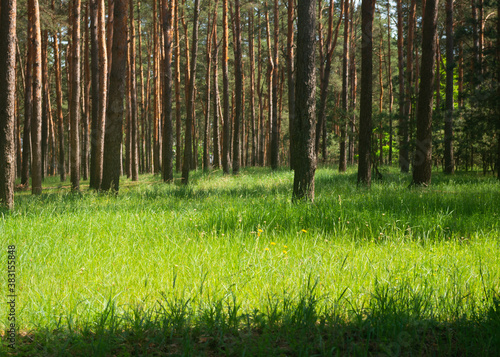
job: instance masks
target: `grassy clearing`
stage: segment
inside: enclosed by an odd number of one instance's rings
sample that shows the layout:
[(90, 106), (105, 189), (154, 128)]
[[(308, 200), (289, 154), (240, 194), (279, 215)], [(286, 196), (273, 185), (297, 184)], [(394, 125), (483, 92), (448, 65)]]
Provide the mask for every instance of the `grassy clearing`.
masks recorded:
[[(492, 355), (500, 353), (500, 236), (499, 183), (494, 179), (472, 174), (459, 174), (453, 177), (434, 175), (432, 188), (408, 189), (409, 178), (388, 169), (383, 182), (375, 182), (371, 190), (357, 189), (355, 171), (342, 175), (331, 169), (317, 170), (315, 205), (290, 203), (293, 174), (286, 170), (273, 173), (266, 169), (246, 169), (237, 177), (222, 177), (221, 172), (195, 173), (190, 187), (162, 184), (157, 176), (142, 176), (139, 184), (124, 180), (119, 196), (89, 192), (73, 194), (55, 178), (46, 179), (44, 195), (36, 198), (26, 193), (16, 194), (16, 208), (12, 213), (0, 212), (0, 242), (4, 262), (8, 244), (15, 244), (18, 254), (17, 322), (21, 331), (14, 354), (31, 355), (275, 355), (467, 354)], [(0, 326), (4, 331), (6, 319), (1, 319)]]

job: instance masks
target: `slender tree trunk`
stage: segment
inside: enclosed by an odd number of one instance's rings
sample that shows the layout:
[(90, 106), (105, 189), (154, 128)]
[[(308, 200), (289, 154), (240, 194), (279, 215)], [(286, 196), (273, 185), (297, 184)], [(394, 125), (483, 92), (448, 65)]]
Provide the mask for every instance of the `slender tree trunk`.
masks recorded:
[(90, 92), (91, 88), (90, 67), (90, 48), (89, 50), (90, 42), (89, 19), (90, 5), (90, 1), (87, 1), (85, 11), (84, 28), (84, 57), (83, 61), (84, 65), (84, 72), (82, 77), (83, 83), (83, 106), (84, 110), (82, 112), (83, 115), (82, 120), (82, 151), (81, 149), (82, 173), (83, 179), (87, 181), (89, 174), (89, 132), (90, 110)]
[(228, 61), (228, 7), (227, 0), (223, 0), (223, 49), (222, 53), (223, 75), (223, 115), (224, 119), (223, 138), (223, 146), (222, 165), (224, 174), (229, 174), (230, 168), (230, 154), (231, 132), (231, 124), (229, 108), (229, 84)]
[[(294, 61), (294, 53), (293, 49), (294, 43), (294, 0), (288, 0), (287, 19), (287, 70), (288, 92), (289, 127), (290, 139), (289, 147), (290, 157), (289, 161), (290, 169), (294, 170), (294, 159), (292, 134), (294, 130), (295, 116), (295, 84)], [(254, 110), (252, 113), (252, 124), (254, 119)], [(251, 71), (251, 75), (253, 76), (253, 71)], [(252, 106), (253, 104), (253, 96), (252, 98)]]
[[(33, 113), (33, 58), (34, 60), (33, 51), (33, 44), (34, 40), (33, 27), (33, 7), (29, 7), (28, 10), (27, 41), (28, 39), (27, 48), (27, 54), (25, 82), (24, 103), (24, 126), (23, 137), (22, 160), (21, 185), (25, 187), (29, 186), (30, 167), (31, 157), (31, 125)], [(63, 144), (64, 144), (63, 136), (60, 137)]]
[(129, 3), (130, 33), (130, 50), (129, 54), (130, 60), (130, 84), (131, 100), (130, 104), (131, 110), (130, 116), (131, 120), (130, 123), (131, 145), (130, 149), (131, 157), (131, 173), (132, 181), (137, 181), (139, 172), (138, 142), (139, 141), (138, 130), (137, 92), (136, 67), (136, 44), (135, 40), (136, 34), (135, 30), (134, 9), (134, 1), (130, 0)]
[(33, 110), (33, 114), (31, 122), (32, 165), (31, 163), (32, 179), (32, 193), (36, 195), (41, 194), (42, 190), (41, 143), (41, 128), (42, 94), (41, 81), (42, 83), (41, 62), (41, 40), (40, 17), (39, 5), (38, 0), (30, 0), (28, 4), (29, 9), (32, 13), (33, 39)]
[(390, 2), (387, 2), (387, 44), (388, 48), (387, 57), (388, 78), (389, 92), (389, 146), (388, 161), (389, 165), (392, 165), (393, 153), (393, 123), (392, 116), (394, 96), (393, 95), (392, 69), (391, 60), (391, 43), (392, 39), (391, 34), (391, 21), (390, 6)]
[(242, 62), (241, 39), (240, 7), (240, 0), (235, 0), (235, 14), (234, 18), (235, 36), (235, 44), (234, 48), (235, 62), (235, 113), (234, 122), (233, 145), (232, 170), (235, 175), (239, 173), (241, 157), (240, 144), (240, 126), (242, 119), (243, 106), (242, 95), (243, 87)]
[(0, 205), (10, 209), (14, 208), (14, 192), (15, 164), (15, 142), (14, 137), (15, 115), (16, 53), (16, 29), (17, 7), (16, 0), (1, 0), (0, 25), (0, 94), (0, 132)]
[(361, 63), (361, 84), (359, 138), (359, 160), (357, 181), (358, 185), (371, 186), (371, 144), (372, 122), (372, 67), (373, 45), (372, 32), (374, 13), (375, 0), (363, 0), (361, 5), (362, 17), (362, 45), (361, 54), (362, 58)]
[(103, 174), (101, 188), (105, 191), (112, 190), (118, 192), (119, 188), (120, 168), (120, 164), (121, 158), (120, 151), (122, 140), (122, 132), (124, 105), (125, 85), (125, 76), (127, 57), (127, 0), (115, 0), (114, 7), (114, 11), (112, 53), (113, 60), (111, 66), (109, 88), (109, 105), (106, 112), (103, 166)]
[(274, 0), (274, 40), (273, 55), (272, 78), (272, 100), (273, 104), (271, 132), (271, 166), (274, 171), (279, 168), (279, 138), (280, 136), (278, 124), (278, 107), (279, 85), (279, 13), (278, 0)]
[[(56, 93), (57, 120), (59, 143), (59, 154), (58, 165), (61, 182), (64, 182), (66, 179), (65, 162), (64, 147), (64, 124), (63, 120), (62, 99), (62, 86), (61, 63), (59, 49), (58, 31), (56, 30), (53, 35), (54, 64), (55, 73), (55, 77)], [(54, 0), (52, 0), (52, 9), (55, 11)]]
[(72, 31), (72, 65), (71, 88), (70, 117), (71, 161), (71, 173), (72, 191), (79, 191), (80, 179), (80, 140), (79, 136), (80, 114), (80, 31), (80, 13), (81, 5), (80, 0), (73, 0)]
[(297, 201), (302, 199), (314, 201), (314, 178), (316, 167), (315, 142), (315, 121), (316, 117), (315, 108), (316, 104), (315, 95), (316, 88), (315, 59), (316, 46), (315, 41), (316, 33), (315, 29), (316, 27), (315, 0), (305, 0), (299, 1), (297, 10), (298, 16), (296, 90), (295, 123), (293, 136), (294, 150), (294, 182), (292, 199)]
[(446, 105), (445, 128), (445, 150), (444, 154), (445, 166), (445, 173), (450, 174), (454, 174), (453, 140), (453, 111), (454, 103), (453, 94), (454, 90), (453, 86), (455, 61), (454, 63), (453, 44), (453, 0), (446, 0)]
[(199, 0), (195, 0), (193, 21), (192, 56), (190, 72), (191, 72), (189, 84), (189, 92), (187, 112), (184, 157), (184, 161), (182, 171), (182, 181), (186, 186), (189, 182), (189, 175), (192, 151), (192, 134), (191, 130), (193, 123), (195, 92), (196, 63), (197, 61), (198, 36), (199, 20), (199, 6), (200, 8)]
[(163, 162), (162, 164), (163, 180), (166, 182), (173, 182), (173, 131), (172, 108), (172, 59), (173, 37), (173, 31), (172, 27), (174, 4), (175, 0), (171, 1), (170, 8), (167, 0), (163, 0), (163, 20), (164, 42), (165, 51), (164, 70), (164, 92), (163, 96), (164, 100), (163, 117), (163, 136), (162, 134), (163, 143), (162, 147), (163, 151), (162, 158)]
[(213, 53), (213, 83), (214, 87), (213, 108), (214, 119), (213, 120), (213, 151), (214, 153), (213, 166), (218, 169), (221, 165), (221, 155), (219, 125), (219, 102), (220, 100), (219, 95), (218, 72), (218, 47), (217, 24), (218, 0), (217, 0), (214, 11), (213, 20), (213, 31), (212, 35), (213, 37), (212, 41)]
[[(406, 73), (407, 81), (406, 85), (405, 110), (402, 122), (403, 141), (400, 150), (402, 158), (402, 164), (401, 171), (405, 173), (409, 172), (410, 161), (409, 156), (410, 124), (410, 118), (413, 114), (412, 103), (413, 96), (415, 95), (414, 86), (415, 79), (414, 72), (414, 58), (413, 56), (415, 23), (416, 11), (416, 0), (411, 0), (408, 26), (407, 49), (407, 60)], [(418, 78), (417, 74), (416, 78)]]
[[(383, 130), (383, 121), (382, 117), (383, 111), (384, 85), (383, 87), (382, 63), (383, 62), (382, 49), (383, 45), (382, 36), (380, 36), (379, 47), (379, 89), (380, 87), (379, 94), (379, 118), (380, 116), (379, 125), (379, 165), (383, 165), (383, 139), (384, 135)], [(382, 31), (382, 25), (381, 28)]]
[[(349, 39), (349, 1), (344, 0), (344, 50), (342, 64), (342, 108), (343, 110), (341, 127), (340, 131), (341, 133), (340, 144), (339, 172), (345, 172), (347, 168), (347, 156), (346, 143), (347, 125), (349, 104), (348, 97), (348, 75)], [(363, 41), (365, 40), (365, 33), (363, 32)], [(367, 43), (363, 42), (363, 49)], [(364, 28), (365, 24), (363, 24), (363, 31), (367, 29)], [(371, 37), (370, 42), (371, 44)]]
[(355, 3), (351, 2), (350, 11), (350, 42), (351, 44), (349, 53), (350, 53), (349, 63), (350, 71), (349, 79), (350, 85), (350, 110), (351, 114), (349, 133), (349, 153), (348, 159), (350, 165), (354, 165), (355, 152), (356, 130), (356, 111), (355, 111), (357, 103), (357, 80), (356, 57), (356, 46), (357, 30), (358, 26), (354, 24), (354, 4)]
[(48, 34), (46, 29), (41, 32), (41, 54), (42, 88), (42, 116), (41, 137), (42, 139), (41, 144), (41, 148), (42, 156), (41, 154), (42, 166), (42, 180), (46, 177), (47, 173), (48, 137), (48, 112), (47, 107), (49, 90), (48, 79), (47, 52)]
[(397, 25), (398, 38), (397, 42), (398, 52), (398, 67), (399, 105), (399, 163), (401, 172), (408, 172), (409, 168), (408, 145), (408, 139), (407, 122), (405, 106), (406, 105), (405, 98), (405, 82), (404, 84), (405, 76), (404, 66), (403, 45), (403, 19), (402, 0), (397, 0), (397, 14), (398, 18)]
[(161, 82), (159, 74), (160, 61), (159, 57), (160, 49), (160, 45), (157, 20), (158, 18), (158, 2), (154, 0), (153, 11), (153, 37), (154, 41), (153, 56), (153, 66), (154, 76), (153, 107), (154, 105), (153, 114), (153, 161), (154, 173), (156, 174), (160, 173), (160, 145), (159, 141), (160, 139), (159, 135), (160, 97), (160, 90)]
[(175, 90), (176, 112), (176, 171), (180, 172), (182, 168), (182, 152), (181, 129), (181, 110), (180, 87), (180, 44), (178, 22), (178, 8), (179, 4), (178, 0), (174, 1), (174, 22), (175, 44), (176, 42), (175, 51)]
[(418, 185), (428, 185), (431, 181), (432, 157), (432, 121), (433, 93), (435, 69), (434, 64), (434, 59), (436, 55), (436, 42), (437, 26), (438, 4), (439, 0), (427, 0), (423, 20), (422, 49), (422, 53), (421, 76), (417, 109), (417, 127), (416, 150), (413, 165), (413, 184)]

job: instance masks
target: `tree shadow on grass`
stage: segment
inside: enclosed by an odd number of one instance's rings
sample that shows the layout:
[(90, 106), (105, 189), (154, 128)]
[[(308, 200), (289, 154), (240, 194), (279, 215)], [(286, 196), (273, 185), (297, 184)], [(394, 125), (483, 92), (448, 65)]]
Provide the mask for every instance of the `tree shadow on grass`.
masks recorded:
[(324, 298), (315, 294), (315, 285), (306, 288), (294, 298), (287, 296), (269, 297), (268, 306), (259, 311), (243, 312), (234, 296), (227, 299), (210, 301), (201, 308), (194, 308), (190, 299), (168, 298), (158, 303), (158, 308), (153, 311), (145, 311), (137, 306), (120, 315), (116, 311), (116, 307), (111, 303), (94, 319), (77, 327), (61, 325), (51, 329), (43, 327), (18, 334), (16, 338), (15, 349), (7, 348), (7, 336), (3, 336), (0, 352), (4, 355), (21, 356), (164, 356), (281, 356), (382, 355), (497, 356), (500, 352), (500, 301), (497, 296), (485, 309), (455, 316), (446, 321), (440, 321), (433, 316), (419, 296), (407, 297), (408, 290), (397, 291), (387, 286), (382, 286), (374, 292), (366, 307), (340, 311), (339, 304), (343, 294), (332, 304), (322, 305)]

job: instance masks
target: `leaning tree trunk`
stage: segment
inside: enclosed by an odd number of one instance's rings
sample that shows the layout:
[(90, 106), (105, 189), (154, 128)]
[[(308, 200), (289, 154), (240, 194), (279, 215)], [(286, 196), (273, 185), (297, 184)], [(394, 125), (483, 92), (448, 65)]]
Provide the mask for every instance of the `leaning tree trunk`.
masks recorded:
[(446, 105), (445, 128), (445, 150), (444, 154), (445, 166), (445, 173), (450, 174), (454, 173), (453, 142), (453, 110), (454, 104), (453, 97), (454, 87), (453, 89), (454, 73), (454, 66), (453, 41), (453, 0), (446, 0)]
[(315, 74), (316, 27), (315, 0), (303, 0), (298, 2), (297, 60), (296, 65), (296, 91), (295, 122), (293, 136), (294, 152), (294, 175), (293, 200), (314, 200), (314, 178), (316, 167), (315, 140), (316, 72)]
[(120, 168), (121, 156), (120, 152), (122, 141), (122, 132), (124, 105), (125, 85), (125, 77), (127, 57), (127, 0), (115, 0), (114, 5), (114, 12), (112, 50), (112, 60), (108, 95), (109, 97), (109, 104), (106, 115), (104, 146), (103, 163), (103, 174), (101, 188), (105, 191), (112, 190), (118, 192), (119, 188)]
[(31, 164), (32, 177), (32, 193), (36, 195), (41, 194), (42, 190), (42, 177), (41, 154), (41, 129), (42, 93), (41, 84), (42, 80), (41, 65), (41, 40), (40, 17), (39, 5), (38, 0), (30, 0), (28, 4), (31, 15), (33, 30), (33, 88), (33, 110), (31, 122), (32, 166)]
[(359, 140), (359, 158), (357, 182), (362, 185), (371, 186), (371, 146), (372, 124), (372, 67), (373, 45), (372, 30), (373, 24), (375, 0), (362, 0), (362, 38), (361, 61), (361, 86), (360, 107)]
[(71, 153), (71, 175), (72, 191), (79, 191), (80, 179), (80, 144), (79, 135), (80, 113), (80, 94), (81, 90), (80, 85), (80, 14), (81, 4), (80, 0), (73, 0), (72, 19), (72, 61), (71, 90), (70, 113), (70, 131)]
[(423, 20), (421, 74), (418, 103), (417, 108), (417, 126), (416, 149), (413, 164), (413, 184), (418, 185), (428, 185), (431, 181), (432, 157), (432, 122), (433, 94), (435, 70), (436, 43), (438, 4), (439, 0), (427, 0)]
[(15, 93), (16, 73), (15, 69), (16, 53), (16, 20), (17, 16), (16, 9), (17, 5), (15, 0), (1, 0), (0, 27), (0, 94), (0, 135), (0, 205), (12, 210), (14, 203), (15, 153), (14, 129), (15, 121)]

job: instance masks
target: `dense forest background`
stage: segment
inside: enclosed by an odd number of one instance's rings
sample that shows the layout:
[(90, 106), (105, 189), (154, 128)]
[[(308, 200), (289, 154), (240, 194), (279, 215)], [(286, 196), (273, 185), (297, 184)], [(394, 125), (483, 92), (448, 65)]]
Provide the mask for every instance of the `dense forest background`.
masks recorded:
[[(14, 174), (22, 187), (27, 187), (31, 175), (33, 193), (40, 193), (42, 178), (59, 174), (63, 182), (70, 173), (73, 190), (79, 190), (79, 179), (90, 180), (90, 187), (97, 189), (118, 188), (117, 166), (106, 162), (118, 162), (120, 172), (135, 180), (140, 173), (161, 173), (165, 181), (172, 182), (175, 172), (182, 172), (183, 182), (188, 183), (189, 170), (222, 168), (226, 174), (245, 166), (293, 166), (293, 135), (297, 46), (297, 0), (252, 1), (202, 0), (190, 1), (18, 0), (17, 7), (14, 120), (13, 125)], [(432, 107), (432, 164), (451, 174), (455, 170), (481, 170), (486, 174), (499, 169), (499, 89), (498, 0), (446, 0), (438, 3)], [(399, 165), (403, 172), (409, 172), (415, 161), (419, 83), (422, 77), (423, 30), (425, 1), (398, 0), (394, 1), (373, 1), (371, 97), (373, 101), (371, 129), (370, 158), (376, 172), (381, 165)], [(358, 161), (363, 36), (361, 2), (350, 0), (320, 0), (316, 2), (316, 99), (315, 150), (318, 162), (338, 166), (341, 172)], [(2, 50), (6, 48), (8, 10), (16, 1), (2, 0)]]

